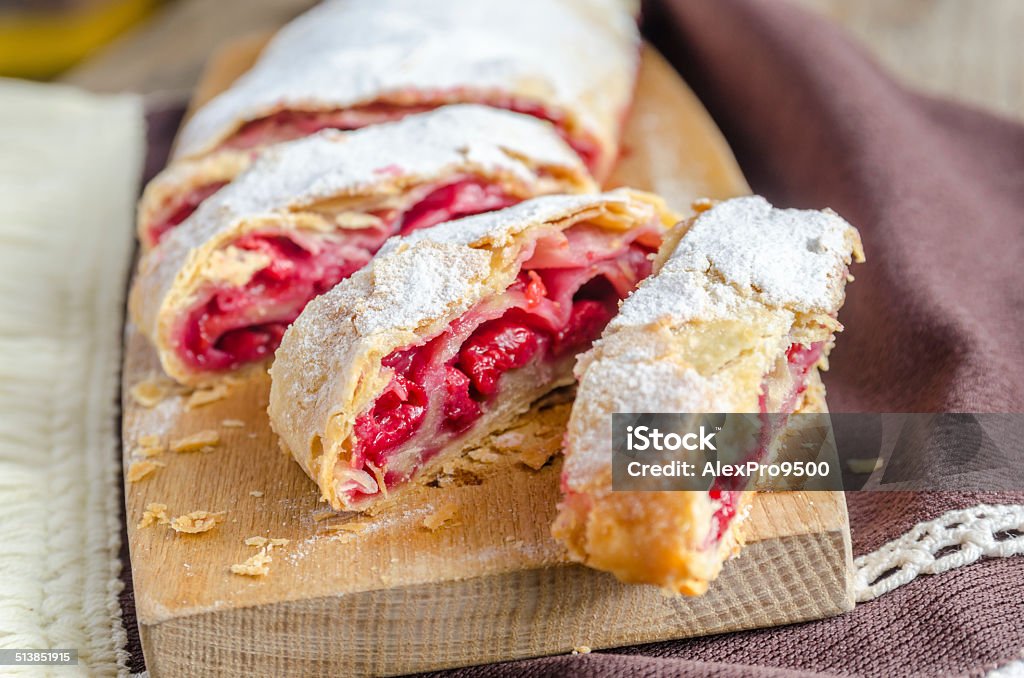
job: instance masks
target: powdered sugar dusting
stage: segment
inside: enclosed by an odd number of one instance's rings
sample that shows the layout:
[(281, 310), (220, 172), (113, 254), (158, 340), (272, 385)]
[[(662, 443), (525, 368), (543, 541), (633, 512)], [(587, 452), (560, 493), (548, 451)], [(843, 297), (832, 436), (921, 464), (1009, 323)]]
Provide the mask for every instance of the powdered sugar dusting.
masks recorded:
[(559, 167), (585, 176), (581, 163), (549, 125), (526, 116), (474, 105), (453, 106), (352, 132), (324, 131), (306, 138), (268, 148), (250, 168), (203, 203), (191, 217), (167, 235), (166, 242), (179, 242), (190, 249), (220, 231), (229, 230), (238, 219), (299, 208), (332, 197), (370, 192), (374, 186), (392, 185), (398, 180), (443, 180), (459, 173), (510, 175), (532, 186), (540, 180), (534, 168)]
[(538, 181), (536, 168), (560, 168), (583, 176), (586, 172), (575, 153), (565, 144), (550, 125), (531, 117), (476, 105), (452, 106), (351, 132), (327, 130), (293, 142), (276, 145), (264, 151), (253, 167), (209, 200), (218, 207), (240, 215), (285, 207), (297, 208), (341, 194), (349, 194), (398, 179), (435, 178), (452, 172), (473, 170), (495, 176), (510, 175), (529, 185)]
[(716, 388), (714, 377), (708, 378), (687, 365), (671, 360), (652, 360), (652, 356), (644, 354), (644, 347), (637, 347), (636, 351), (592, 360), (582, 376), (568, 431), (572, 453), (567, 454), (563, 468), (564, 477), (570, 489), (578, 489), (611, 464), (612, 412), (668, 412), (735, 411), (735, 405), (726, 398), (709, 401), (708, 394), (725, 394), (725, 390)]
[[(200, 271), (208, 269), (212, 251), (230, 242), (251, 223), (289, 229), (304, 207), (336, 197), (359, 196), (389, 201), (392, 206), (417, 200), (416, 189), (467, 176), (512, 183), (528, 195), (554, 190), (592, 190), (594, 186), (581, 162), (548, 124), (528, 116), (472, 105), (453, 106), (348, 133), (329, 131), (267, 149), (249, 169), (201, 204), (194, 214), (173, 230), (141, 260), (132, 309), (146, 333), (160, 343), (163, 339), (155, 336), (163, 301), (175, 290), (176, 280), (187, 280), (192, 286), (205, 282)], [(329, 218), (314, 215), (316, 223), (333, 231)], [(192, 290), (177, 289), (182, 298)], [(564, 178), (556, 183), (551, 174)]]
[[(622, 190), (594, 195), (540, 197), (481, 217), (469, 217), (388, 241), (368, 266), (310, 303), (285, 333), (271, 369), (270, 418), (273, 427), (296, 459), (318, 483), (329, 499), (335, 458), (328, 456), (333, 444), (345, 439), (344, 429), (355, 417), (353, 397), (359, 387), (371, 393), (385, 385), (366, 385), (380, 378), (380, 358), (395, 349), (435, 335), (476, 304), (504, 290), (518, 273), (519, 251), (533, 241), (528, 229), (567, 228), (578, 220), (600, 214), (604, 228), (621, 230), (669, 218), (656, 198), (643, 193)], [(310, 455), (310, 440), (319, 442)]]
[(767, 305), (807, 312), (829, 312), (845, 285), (845, 267), (851, 260), (856, 231), (844, 220), (830, 210), (776, 209), (762, 197), (752, 196), (722, 202), (697, 218), (670, 259), (687, 270), (713, 270), (724, 282), (758, 298)]
[[(414, 330), (426, 321), (467, 309), (463, 300), (478, 301), (487, 288), (502, 289), (510, 280), (496, 279), (497, 272), (491, 269), (491, 251), (507, 247), (527, 229), (562, 220), (589, 209), (610, 210), (613, 206), (631, 215), (623, 222), (630, 226), (657, 218), (657, 209), (642, 193), (621, 189), (600, 194), (560, 195), (541, 196), (504, 209), (455, 220), (387, 240), (369, 267), (373, 281), (373, 292), (357, 302), (353, 322), (359, 331), (367, 335), (387, 330)], [(337, 304), (347, 285), (344, 282), (310, 305), (308, 313), (318, 313), (318, 309)]]
[(374, 291), (361, 306), (354, 325), (364, 335), (390, 330), (414, 330), (420, 325), (459, 308), (461, 299), (477, 299), (486, 289), (484, 282), (490, 277), (490, 254), (482, 250), (475, 250), (450, 244), (425, 241), (415, 246), (401, 247), (374, 266)]
[(842, 302), (849, 263), (862, 257), (858, 231), (831, 211), (777, 210), (761, 197), (745, 197), (722, 202), (678, 228), (689, 228), (656, 274), (645, 280), (625, 302), (594, 348), (580, 358), (576, 371), (580, 384), (570, 422), (564, 480), (571, 489), (582, 491), (611, 466), (611, 415), (616, 412), (743, 412), (743, 405), (730, 399), (740, 396), (721, 373), (702, 374), (693, 368), (675, 338), (689, 323), (752, 317), (773, 318), (756, 336), (786, 336), (797, 313), (835, 314)]
[(671, 260), (661, 270), (657, 277), (648, 279), (623, 303), (618, 314), (609, 326), (609, 330), (651, 324), (663, 317), (677, 323), (698, 319), (711, 320), (736, 316), (756, 302), (742, 296), (732, 286), (711, 282), (703, 272), (687, 270)]
[(762, 197), (752, 196), (724, 201), (698, 216), (656, 276), (647, 280), (624, 304), (608, 329), (647, 324), (662, 318), (672, 318), (675, 322), (732, 317), (752, 303), (802, 312), (833, 313), (841, 301), (846, 280), (846, 267), (860, 252), (859, 236), (853, 227), (832, 211), (776, 209)]
[(606, 210), (614, 206), (624, 210), (645, 210), (650, 218), (654, 216), (654, 206), (635, 199), (638, 194), (627, 189), (618, 189), (600, 194), (562, 195), (541, 196), (504, 209), (466, 217), (440, 224), (432, 228), (414, 232), (401, 239), (391, 239), (381, 251), (386, 251), (402, 243), (409, 243), (428, 240), (469, 246), (486, 241), (491, 247), (499, 247), (507, 243), (523, 230), (540, 223), (557, 221), (582, 210), (594, 208)]
[(446, 0), (437, 3), (420, 0), (327, 0), (280, 30), (255, 66), (236, 83), (197, 112), (183, 130), (177, 154), (186, 157), (211, 150), (244, 121), (256, 119), (284, 109), (317, 111), (344, 108), (388, 98), (414, 104), (418, 93), (450, 93), (453, 101), (474, 101), (493, 93), (549, 105), (575, 119), (613, 149), (618, 119), (629, 99), (639, 51), (639, 35), (631, 13), (621, 3), (574, 0)]

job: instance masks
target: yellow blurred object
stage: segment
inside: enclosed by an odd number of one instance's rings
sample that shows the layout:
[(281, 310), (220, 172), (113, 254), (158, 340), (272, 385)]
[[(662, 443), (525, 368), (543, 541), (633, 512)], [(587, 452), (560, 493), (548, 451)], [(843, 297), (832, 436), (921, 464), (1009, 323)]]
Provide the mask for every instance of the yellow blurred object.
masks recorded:
[(160, 0), (105, 0), (101, 2), (90, 2), (84, 7), (61, 11), (28, 11), (0, 10), (0, 75), (41, 79), (52, 77), (74, 64), (146, 16)]

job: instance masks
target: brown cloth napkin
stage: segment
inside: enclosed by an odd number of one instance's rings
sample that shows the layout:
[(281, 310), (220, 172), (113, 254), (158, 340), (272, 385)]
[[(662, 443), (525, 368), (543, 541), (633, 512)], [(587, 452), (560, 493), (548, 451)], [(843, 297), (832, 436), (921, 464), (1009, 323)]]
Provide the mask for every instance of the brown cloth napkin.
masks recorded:
[[(893, 81), (836, 27), (778, 0), (664, 0), (645, 4), (645, 32), (695, 89), (728, 138), (754, 190), (781, 206), (834, 208), (861, 230), (869, 262), (857, 267), (841, 319), (846, 326), (825, 379), (832, 411), (1024, 411), (1024, 127), (991, 115), (910, 92)], [(978, 675), (1020, 656), (1024, 643), (1024, 558), (992, 559), (933, 577), (922, 577), (837, 619), (574, 656), (562, 656), (463, 669), (434, 675), (490, 677), (576, 675), (603, 676), (756, 676), (765, 678), (816, 675)], [(855, 555), (864, 554), (945, 511), (983, 503), (1024, 503), (1024, 493), (849, 493), (848, 497)], [(151, 171), (159, 167), (178, 119), (176, 113), (151, 117)], [(133, 670), (143, 668), (128, 591), (124, 598)]]

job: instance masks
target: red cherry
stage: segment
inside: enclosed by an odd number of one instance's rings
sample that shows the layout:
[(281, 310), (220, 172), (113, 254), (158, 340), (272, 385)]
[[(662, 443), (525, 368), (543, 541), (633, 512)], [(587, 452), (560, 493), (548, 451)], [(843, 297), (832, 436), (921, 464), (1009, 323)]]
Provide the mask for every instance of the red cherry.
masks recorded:
[(534, 308), (546, 297), (547, 291), (543, 281), (539, 274), (536, 271), (531, 270), (527, 271), (527, 280), (525, 287), (525, 296), (527, 300), (527, 308)]
[(569, 319), (565, 326), (556, 334), (552, 350), (557, 355), (562, 354), (574, 349), (579, 350), (589, 345), (602, 331), (614, 315), (609, 309), (607, 304), (592, 300), (584, 300), (574, 303)]
[(446, 394), (444, 405), (444, 418), (443, 426), (446, 430), (456, 433), (461, 433), (468, 429), (481, 415), (480, 405), (472, 399), (469, 392), (470, 380), (462, 371), (453, 366), (446, 366), (445, 382)]
[(538, 333), (526, 325), (502, 317), (484, 324), (464, 343), (459, 356), (458, 365), (469, 377), (477, 393), (486, 396), (495, 393), (499, 377), (507, 371), (525, 365), (536, 352), (538, 348)]
[(399, 233), (404, 235), (413, 231), (433, 226), (446, 221), (483, 212), (496, 210), (515, 204), (517, 200), (505, 194), (500, 186), (470, 180), (466, 180), (438, 188), (408, 210), (402, 218)]
[(396, 374), (387, 388), (377, 399), (371, 408), (356, 419), (354, 429), (359, 449), (366, 457), (383, 467), (386, 461), (386, 453), (410, 439), (420, 426), (426, 413), (427, 397), (422, 387)]
[(217, 343), (218, 350), (228, 353), (238, 363), (261, 360), (267, 356), (279, 345), (284, 332), (284, 327), (280, 324), (267, 324), (269, 325), (245, 328), (228, 332), (221, 336)]
[(386, 357), (382, 359), (381, 364), (386, 367), (390, 368), (398, 374), (408, 377), (414, 361), (419, 351), (420, 347), (414, 347), (406, 349), (394, 351)]
[(150, 236), (155, 244), (172, 228), (178, 225), (190, 216), (197, 209), (199, 205), (225, 185), (227, 182), (215, 182), (197, 188), (185, 196), (173, 211), (163, 220), (150, 227)]

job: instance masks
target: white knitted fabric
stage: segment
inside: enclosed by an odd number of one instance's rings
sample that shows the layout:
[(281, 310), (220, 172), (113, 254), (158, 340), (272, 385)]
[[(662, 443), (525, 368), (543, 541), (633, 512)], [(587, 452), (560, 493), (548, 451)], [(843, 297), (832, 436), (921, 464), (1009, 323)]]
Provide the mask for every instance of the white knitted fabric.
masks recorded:
[(3, 675), (126, 676), (125, 636), (118, 599), (120, 530), (117, 404), (125, 282), (131, 254), (133, 207), (138, 188), (144, 144), (142, 107), (136, 97), (97, 97), (67, 88), (0, 79), (0, 454), (0, 648), (78, 649), (78, 667), (2, 667)]
[(869, 601), (911, 581), (921, 574), (937, 574), (973, 563), (983, 557), (1003, 557), (1024, 554), (1024, 505), (1000, 505), (992, 506), (983, 504), (971, 508), (950, 511), (933, 520), (918, 524), (912, 530), (875, 551), (855, 559), (855, 593), (857, 602)]

